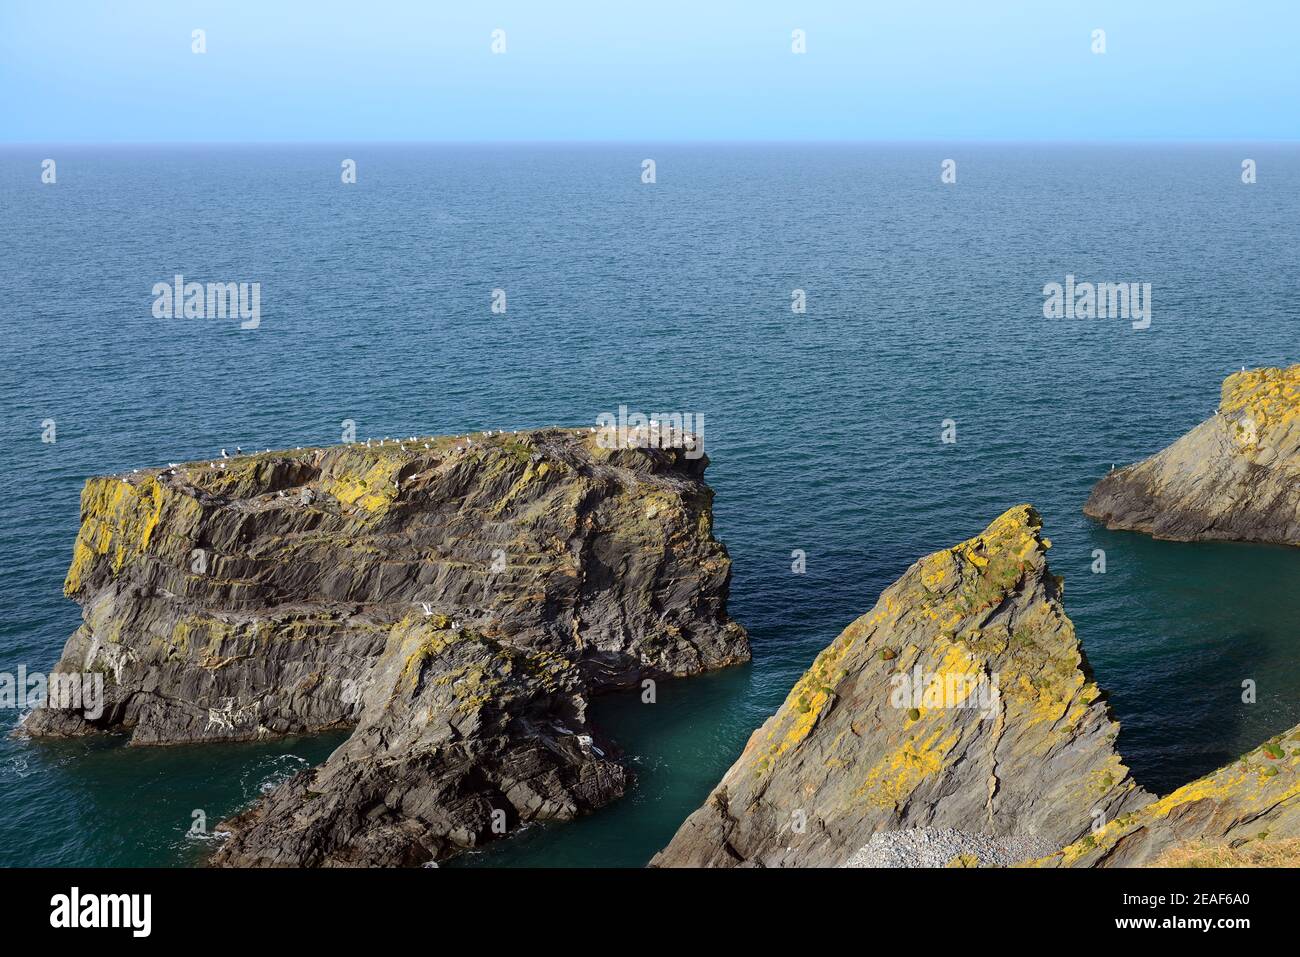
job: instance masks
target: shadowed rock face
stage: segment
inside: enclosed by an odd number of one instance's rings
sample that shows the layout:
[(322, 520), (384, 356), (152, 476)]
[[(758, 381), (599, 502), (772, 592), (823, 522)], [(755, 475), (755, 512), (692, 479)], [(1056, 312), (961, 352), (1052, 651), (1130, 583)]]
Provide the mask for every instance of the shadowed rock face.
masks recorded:
[(849, 626), (814, 662), (775, 715), (759, 728), (703, 807), (692, 814), (652, 864), (656, 866), (835, 866), (843, 863), (876, 832), (928, 826), (954, 828), (975, 834), (1024, 836), (1059, 847), (1086, 834), (1098, 813), (1109, 819), (1145, 804), (1151, 797), (1136, 786), (1113, 747), (1118, 728), (1092, 679), (1060, 599), (1061, 585), (1047, 568), (1039, 516), (1027, 505), (1007, 511), (979, 536), (920, 560), (882, 594), (875, 608)]
[(1083, 510), (1111, 528), (1143, 531), (1160, 538), (1178, 540), (1225, 539), (1300, 545), (1300, 364), (1287, 369), (1263, 368), (1231, 375), (1223, 382), (1221, 403), (1217, 414), (1153, 457), (1111, 473), (1096, 484)]
[(1033, 863), (1039, 866), (1101, 867), (1140, 866), (1152, 863), (1166, 850), (1185, 844), (1212, 846), (1258, 840), (1277, 840), (1300, 837), (1300, 725), (1274, 738), (1234, 762), (1135, 811), (1123, 815), (1057, 853)]
[(126, 728), (133, 744), (236, 740), (356, 725), (355, 735), (323, 766), (292, 780), (235, 823), (238, 833), (218, 854), (222, 862), (245, 864), (409, 863), (445, 856), (528, 820), (568, 818), (620, 796), (626, 779), (585, 727), (588, 696), (653, 677), (688, 675), (749, 659), (746, 633), (725, 614), (731, 562), (711, 533), (711, 492), (702, 480), (707, 459), (689, 459), (681, 449), (600, 449), (589, 432), (546, 431), (278, 452), (122, 476), (91, 479), (82, 494), (82, 521), (64, 591), (83, 605), (85, 622), (68, 641), (56, 672), (100, 672), (106, 679), (106, 708), (98, 719), (50, 708), (33, 711), (23, 731), (45, 737)]

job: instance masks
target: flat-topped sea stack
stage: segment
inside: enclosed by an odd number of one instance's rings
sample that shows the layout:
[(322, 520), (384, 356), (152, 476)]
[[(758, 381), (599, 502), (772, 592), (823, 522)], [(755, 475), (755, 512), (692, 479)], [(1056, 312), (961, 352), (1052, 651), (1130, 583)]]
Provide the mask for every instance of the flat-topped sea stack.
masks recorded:
[(1101, 867), (1146, 866), (1196, 866), (1214, 861), (1220, 866), (1234, 866), (1257, 859), (1264, 863), (1279, 863), (1278, 855), (1286, 855), (1289, 866), (1295, 866), (1296, 843), (1300, 836), (1300, 725), (1275, 737), (1225, 767), (1192, 782), (1134, 812), (1122, 815), (1054, 854), (1034, 862), (1038, 866)]
[(620, 796), (626, 776), (586, 723), (589, 696), (651, 677), (684, 676), (749, 660), (746, 632), (726, 615), (731, 561), (711, 532), (711, 491), (702, 479), (708, 460), (679, 448), (602, 448), (590, 430), (547, 429), (270, 452), (89, 480), (82, 495), (82, 521), (64, 591), (83, 605), (84, 623), (68, 641), (56, 671), (102, 674), (107, 686), (102, 716), (49, 708), (34, 710), (22, 730), (36, 737), (124, 729), (136, 745), (257, 739), (322, 729), (355, 727), (354, 736), (320, 768), (298, 775), (233, 823), (234, 835), (217, 855), (222, 864), (420, 864), (509, 832), (523, 821), (570, 818)]
[(920, 560), (882, 594), (874, 609), (850, 625), (815, 661), (774, 716), (753, 734), (739, 759), (653, 862), (655, 866), (838, 867), (872, 840), (928, 827), (967, 836), (970, 846), (1057, 849), (1086, 835), (1096, 819), (1109, 820), (1145, 805), (1151, 796), (1137, 787), (1113, 746), (1119, 729), (1094, 682), (1061, 601), (1061, 582), (1048, 570), (1040, 517), (1029, 505), (1007, 511), (978, 536)]
[(1151, 458), (1108, 474), (1096, 484), (1083, 510), (1111, 528), (1141, 531), (1162, 539), (1183, 540), (1222, 539), (1300, 545), (1300, 364), (1285, 369), (1261, 368), (1230, 375), (1222, 385), (1221, 403), (1215, 415)]

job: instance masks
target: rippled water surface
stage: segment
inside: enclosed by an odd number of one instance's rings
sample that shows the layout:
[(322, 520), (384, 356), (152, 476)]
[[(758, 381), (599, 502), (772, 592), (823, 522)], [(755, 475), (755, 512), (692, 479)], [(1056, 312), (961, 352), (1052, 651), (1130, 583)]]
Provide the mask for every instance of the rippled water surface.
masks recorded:
[[(654, 706), (624, 696), (601, 699), (594, 714), (625, 750), (638, 784), (623, 802), (581, 822), (534, 829), (463, 864), (643, 864), (697, 805), (813, 657), (917, 557), (971, 535), (1010, 505), (1029, 500), (1043, 512), (1071, 617), (1123, 726), (1120, 746), (1141, 783), (1163, 792), (1300, 721), (1300, 551), (1265, 546), (1165, 543), (1094, 527), (1079, 511), (1092, 483), (1109, 468), (1155, 452), (1211, 413), (1221, 377), (1241, 366), (1300, 362), (1300, 154), (1295, 147), (803, 147), (650, 147), (58, 149), (58, 185), (40, 184), (40, 162), (53, 148), (0, 150), (0, 318), (6, 349), (0, 381), (0, 671), (47, 669), (80, 617), (60, 591), (77, 526), (79, 489), (87, 475), (214, 454), (219, 446), (269, 447), (338, 441), (346, 417), (366, 436), (588, 423), (616, 407), (703, 412), (718, 532), (735, 559), (731, 610), (753, 635), (753, 665), (661, 687)], [(214, 822), (293, 770), (328, 755), (337, 735), (263, 744), (126, 750), (117, 739), (55, 743), (0, 742), (0, 864), (162, 864), (199, 861), (206, 845), (186, 834), (198, 809)], [(1065, 277), (1152, 283), (1155, 319), (1145, 332), (1118, 320), (1044, 320), (1041, 288)], [(192, 279), (262, 283), (262, 324), (152, 318), (152, 285), (179, 272)], [(1243, 154), (1258, 160), (1260, 182), (1247, 188), (1238, 179)], [(959, 185), (939, 184), (939, 161), (958, 158)], [(358, 160), (359, 183), (339, 184), (341, 158)], [(640, 161), (655, 157), (659, 183), (640, 184)], [(938, 441), (945, 418), (957, 420), (957, 445)], [(507, 314), (490, 312), (492, 289), (507, 290)], [(808, 314), (791, 314), (794, 288), (807, 290)], [(791, 574), (792, 550), (807, 552), (807, 575)], [(1107, 551), (1107, 574), (1090, 572), (1095, 548)], [(1240, 702), (1246, 678), (1258, 682), (1258, 703)], [(57, 421), (57, 443), (40, 442), (44, 419)]]

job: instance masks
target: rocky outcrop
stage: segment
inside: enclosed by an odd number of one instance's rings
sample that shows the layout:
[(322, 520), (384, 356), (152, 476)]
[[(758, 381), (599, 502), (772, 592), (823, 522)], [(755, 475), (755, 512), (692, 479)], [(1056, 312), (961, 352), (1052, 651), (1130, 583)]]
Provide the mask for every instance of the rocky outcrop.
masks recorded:
[(1048, 570), (1040, 517), (1027, 505), (1004, 513), (977, 537), (920, 560), (882, 594), (874, 609), (850, 625), (812, 664), (775, 715), (753, 734), (739, 759), (653, 862), (656, 866), (833, 866), (843, 864), (877, 833), (919, 828), (955, 829), (963, 834), (1015, 838), (1014, 846), (1062, 847), (1087, 834), (1095, 819), (1109, 820), (1143, 806), (1151, 797), (1136, 786), (1113, 747), (1118, 730), (1092, 677), (1061, 601), (1061, 583)]
[(1035, 862), (1038, 866), (1103, 867), (1151, 865), (1181, 848), (1211, 849), (1218, 846), (1235, 850), (1251, 842), (1277, 842), (1300, 837), (1300, 725), (1274, 738), (1234, 762), (1132, 812), (1122, 814), (1058, 852)]
[(1239, 372), (1223, 381), (1221, 403), (1215, 415), (1151, 458), (1110, 473), (1095, 485), (1083, 511), (1112, 528), (1142, 531), (1160, 538), (1178, 540), (1227, 539), (1300, 545), (1300, 364), (1286, 369), (1265, 368)]
[(624, 772), (588, 728), (584, 710), (591, 694), (655, 677), (688, 675), (749, 659), (746, 635), (725, 613), (731, 561), (711, 533), (711, 491), (702, 480), (707, 461), (675, 448), (602, 448), (588, 431), (546, 430), (276, 452), (91, 479), (82, 494), (82, 521), (64, 591), (83, 605), (85, 622), (68, 641), (56, 672), (98, 672), (108, 683), (102, 716), (45, 707), (30, 714), (24, 732), (43, 737), (124, 728), (135, 745), (248, 739), (355, 725), (353, 737), (320, 768), (295, 777), (238, 820), (218, 860), (238, 864), (410, 863), (435, 859), (513, 829), (521, 821), (568, 818), (614, 799), (625, 789)]

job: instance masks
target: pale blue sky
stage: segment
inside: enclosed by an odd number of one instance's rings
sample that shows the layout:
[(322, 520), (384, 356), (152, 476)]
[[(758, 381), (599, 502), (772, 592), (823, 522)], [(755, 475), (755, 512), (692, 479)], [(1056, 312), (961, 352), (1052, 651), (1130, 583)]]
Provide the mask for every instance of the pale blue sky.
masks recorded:
[[(490, 2), (283, 0), (0, 0), (0, 143), (225, 141), (812, 140), (1294, 140), (1300, 137), (1300, 0), (1117, 0), (1113, 3), (1060, 0), (898, 0), (894, 2), (712, 2), (705, 0)], [(791, 54), (791, 30), (806, 30), (808, 53)], [(206, 29), (207, 53), (191, 53), (191, 30)], [(1107, 53), (1090, 53), (1092, 29), (1106, 30)], [(506, 30), (507, 54), (491, 54), (491, 32)]]

